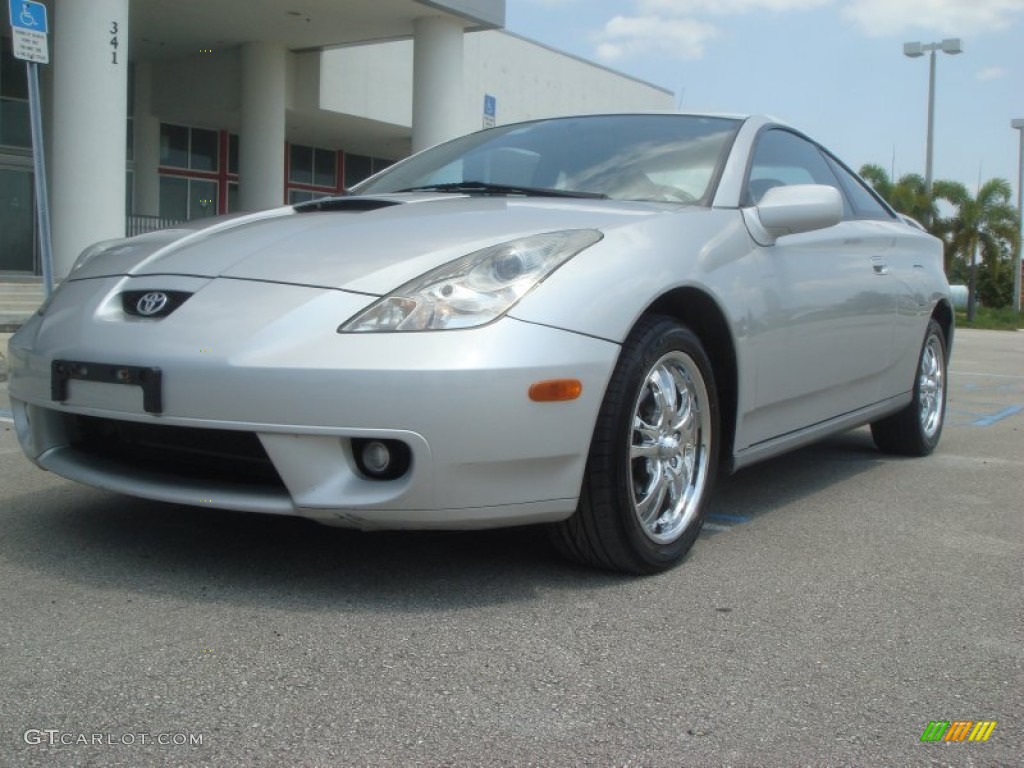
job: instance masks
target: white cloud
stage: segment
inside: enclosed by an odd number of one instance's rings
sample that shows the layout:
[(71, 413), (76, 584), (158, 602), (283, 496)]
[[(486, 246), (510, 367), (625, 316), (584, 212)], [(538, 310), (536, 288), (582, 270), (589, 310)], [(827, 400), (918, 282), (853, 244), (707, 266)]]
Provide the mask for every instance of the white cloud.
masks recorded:
[(597, 57), (606, 63), (616, 62), (634, 55), (656, 52), (678, 59), (695, 59), (703, 56), (705, 43), (718, 35), (718, 30), (714, 25), (691, 19), (666, 19), (655, 16), (617, 16), (607, 22), (603, 30), (597, 37)]
[(1024, 11), (1024, 0), (848, 0), (842, 11), (843, 16), (860, 26), (871, 37), (897, 37), (913, 31), (919, 31), (950, 36), (968, 36), (986, 31), (1002, 29), (1015, 22), (1015, 15)]
[(833, 0), (638, 0), (638, 8), (641, 14), (648, 15), (666, 14), (675, 15), (713, 14), (717, 15), (747, 13), (753, 11), (766, 10), (778, 12), (796, 10), (807, 10), (829, 4)]
[(976, 79), (982, 81), (986, 81), (998, 79), (1004, 77), (1007, 73), (1006, 69), (996, 66), (984, 68), (976, 74)]

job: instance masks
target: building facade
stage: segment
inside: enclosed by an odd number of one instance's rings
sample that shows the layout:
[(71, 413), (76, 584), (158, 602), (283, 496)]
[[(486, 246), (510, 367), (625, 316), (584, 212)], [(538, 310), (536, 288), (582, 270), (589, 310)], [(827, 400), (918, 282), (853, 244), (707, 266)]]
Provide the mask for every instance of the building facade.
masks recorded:
[[(671, 109), (672, 93), (502, 31), (505, 0), (307, 0), (290, 4), (272, 0), (50, 0), (51, 64), (41, 67), (55, 273), (64, 277), (79, 252), (92, 243), (189, 219), (271, 207), (337, 193), (416, 150), (489, 125), (575, 112)], [(0, 276), (39, 274), (25, 63), (14, 59), (6, 24), (0, 61)]]

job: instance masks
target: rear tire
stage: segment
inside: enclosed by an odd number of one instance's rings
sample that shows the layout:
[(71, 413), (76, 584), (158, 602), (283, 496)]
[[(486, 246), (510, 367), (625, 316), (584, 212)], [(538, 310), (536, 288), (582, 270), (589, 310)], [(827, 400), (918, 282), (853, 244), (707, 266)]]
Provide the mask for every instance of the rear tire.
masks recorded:
[(625, 342), (598, 415), (577, 510), (571, 518), (552, 527), (552, 539), (560, 551), (572, 560), (606, 569), (641, 574), (662, 571), (678, 563), (697, 539), (717, 468), (719, 414), (717, 394), (711, 366), (698, 337), (670, 317), (654, 316), (641, 320)]
[(919, 359), (911, 403), (906, 408), (886, 418), (871, 424), (872, 437), (877, 447), (883, 452), (901, 455), (922, 456), (930, 454), (938, 444), (944, 422), (946, 406), (946, 378), (947, 370), (945, 334), (937, 321), (932, 319), (929, 323)]

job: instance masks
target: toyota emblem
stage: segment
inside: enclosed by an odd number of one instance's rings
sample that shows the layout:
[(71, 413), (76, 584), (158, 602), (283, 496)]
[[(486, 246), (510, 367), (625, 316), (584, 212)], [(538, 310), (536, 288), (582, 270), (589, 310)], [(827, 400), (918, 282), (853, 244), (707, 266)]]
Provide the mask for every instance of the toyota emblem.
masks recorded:
[(168, 302), (168, 297), (166, 293), (157, 291), (153, 291), (143, 295), (136, 303), (136, 309), (140, 315), (147, 316), (152, 316), (157, 314), (163, 310)]

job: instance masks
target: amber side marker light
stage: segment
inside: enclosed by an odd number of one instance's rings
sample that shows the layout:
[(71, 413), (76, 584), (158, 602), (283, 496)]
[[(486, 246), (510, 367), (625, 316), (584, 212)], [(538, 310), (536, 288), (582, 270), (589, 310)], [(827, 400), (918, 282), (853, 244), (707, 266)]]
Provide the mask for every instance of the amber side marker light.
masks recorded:
[(530, 386), (529, 391), (530, 399), (537, 402), (549, 402), (568, 401), (577, 399), (582, 392), (582, 383), (575, 379), (557, 379), (537, 382)]

